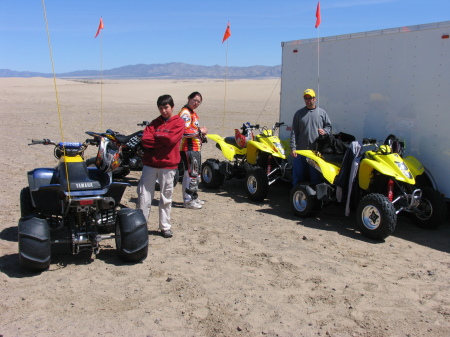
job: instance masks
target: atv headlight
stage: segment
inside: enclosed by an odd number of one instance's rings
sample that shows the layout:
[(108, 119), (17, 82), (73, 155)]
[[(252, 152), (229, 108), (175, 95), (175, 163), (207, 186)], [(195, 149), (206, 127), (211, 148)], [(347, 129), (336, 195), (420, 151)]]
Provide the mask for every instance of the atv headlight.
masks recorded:
[(274, 144), (276, 148), (277, 148), (280, 153), (280, 154), (284, 156), (285, 155), (285, 151), (282, 145), (280, 144), (282, 143), (275, 142)]
[(402, 172), (408, 179), (412, 179), (413, 177), (407, 166), (404, 162), (397, 162), (395, 161), (396, 164)]

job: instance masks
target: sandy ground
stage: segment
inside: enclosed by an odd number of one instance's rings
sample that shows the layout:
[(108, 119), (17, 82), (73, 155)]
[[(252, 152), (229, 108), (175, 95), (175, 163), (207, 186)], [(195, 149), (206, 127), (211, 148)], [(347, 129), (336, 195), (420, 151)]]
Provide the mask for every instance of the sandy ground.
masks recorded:
[[(201, 198), (207, 201), (202, 210), (182, 209), (181, 186), (176, 185), (172, 213), (174, 237), (166, 240), (157, 233), (157, 215), (155, 207), (149, 221), (149, 256), (142, 264), (124, 264), (116, 255), (114, 240), (102, 241), (102, 251), (96, 256), (85, 254), (73, 256), (67, 250), (55, 251), (49, 270), (38, 274), (24, 272), (18, 265), (17, 225), (19, 218), (19, 191), (27, 185), (26, 172), (36, 167), (51, 167), (56, 164), (51, 147), (27, 146), (31, 138), (73, 141), (86, 140), (85, 131), (102, 131), (110, 128), (127, 134), (138, 130), (137, 123), (158, 116), (155, 101), (160, 94), (173, 94), (177, 109), (181, 108), (190, 92), (199, 90), (205, 101), (198, 111), (202, 122), (213, 133), (229, 136), (246, 121), (271, 126), (279, 119), (279, 82), (273, 79), (228, 81), (226, 89), (223, 81), (205, 80), (180, 81), (160, 80), (106, 81), (102, 86), (96, 81), (56, 81), (57, 93), (52, 79), (0, 79), (1, 148), (2, 156), (0, 193), (0, 335), (5, 336), (369, 336), (450, 336), (450, 228), (448, 224), (434, 231), (418, 229), (402, 217), (394, 235), (381, 242), (370, 241), (354, 230), (354, 215), (345, 218), (340, 207), (332, 206), (323, 210), (318, 217), (304, 220), (294, 217), (289, 208), (289, 186), (281, 183), (271, 186), (268, 199), (261, 203), (248, 202), (241, 180), (227, 180), (220, 190), (201, 190)], [(131, 173), (123, 203), (134, 208), (139, 173)], [(211, 141), (204, 146), (203, 159), (220, 158), (220, 154)], [(333, 112), (331, 106), (327, 110), (332, 118)]]

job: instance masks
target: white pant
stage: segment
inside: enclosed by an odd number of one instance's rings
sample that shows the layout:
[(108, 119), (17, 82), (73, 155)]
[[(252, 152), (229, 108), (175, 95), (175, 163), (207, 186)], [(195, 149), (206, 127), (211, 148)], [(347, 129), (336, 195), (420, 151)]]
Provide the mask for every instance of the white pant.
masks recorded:
[(175, 169), (163, 169), (144, 166), (142, 172), (141, 178), (137, 187), (138, 201), (137, 205), (142, 211), (147, 221), (150, 215), (151, 205), (155, 190), (155, 185), (157, 178), (160, 186), (159, 215), (159, 228), (162, 230), (168, 230), (171, 228), (170, 219), (170, 214), (172, 202), (173, 186), (173, 181), (175, 173)]

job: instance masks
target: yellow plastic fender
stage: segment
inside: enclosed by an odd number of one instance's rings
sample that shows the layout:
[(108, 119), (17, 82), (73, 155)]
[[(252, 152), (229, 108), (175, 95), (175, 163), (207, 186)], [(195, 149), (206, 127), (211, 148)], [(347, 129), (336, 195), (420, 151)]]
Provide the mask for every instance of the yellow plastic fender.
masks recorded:
[[(367, 190), (370, 184), (371, 179), (373, 176), (373, 169), (384, 175), (390, 176), (399, 181), (402, 181), (414, 185), (415, 181), (414, 176), (410, 170), (407, 171), (412, 175), (410, 177), (406, 176), (399, 167), (396, 163), (404, 163), (403, 159), (397, 153), (393, 153), (385, 155), (381, 154), (381, 155), (368, 150), (369, 158), (365, 158), (361, 161), (359, 169), (358, 176), (359, 185), (362, 189)], [(406, 169), (408, 167), (405, 162)]]
[(80, 156), (82, 155), (78, 155), (74, 156), (61, 156), (60, 161), (62, 163), (66, 162), (67, 163), (83, 162), (85, 160)]
[(297, 150), (296, 153), (300, 155), (304, 156), (314, 161), (317, 166), (315, 165), (316, 168), (319, 168), (319, 170), (327, 181), (331, 184), (333, 184), (336, 177), (339, 173), (340, 169), (339, 167), (333, 164), (327, 162), (323, 159), (316, 155), (313, 151), (309, 150)]
[(268, 152), (269, 153), (273, 153), (273, 150), (268, 145), (261, 143), (257, 141), (248, 141), (247, 144), (247, 162), (253, 165), (255, 165), (257, 161), (257, 157), (258, 151)]
[(224, 138), (217, 134), (208, 134), (207, 137), (212, 140), (218, 143), (225, 158), (231, 161), (234, 159), (235, 155), (244, 155), (248, 152), (246, 148), (242, 149), (239, 148), (230, 144), (226, 143)]
[(413, 175), (415, 177), (424, 173), (425, 169), (423, 165), (414, 157), (410, 156), (408, 156), (403, 158), (404, 161)]

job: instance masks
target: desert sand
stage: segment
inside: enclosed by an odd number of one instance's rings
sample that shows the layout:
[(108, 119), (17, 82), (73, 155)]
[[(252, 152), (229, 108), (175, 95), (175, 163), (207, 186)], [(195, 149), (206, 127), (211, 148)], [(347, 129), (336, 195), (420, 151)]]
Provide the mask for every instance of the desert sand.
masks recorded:
[[(279, 118), (279, 99), (280, 85), (277, 79), (224, 81), (220, 80), (108, 80), (101, 83), (97, 80), (58, 80), (35, 78), (0, 78), (1, 151), (0, 182), (0, 336), (358, 336), (450, 336), (450, 227), (448, 223), (435, 231), (422, 230), (412, 225), (407, 218), (401, 217), (395, 233), (383, 242), (370, 241), (355, 230), (355, 216), (345, 217), (340, 206), (326, 207), (316, 218), (302, 219), (293, 216), (289, 204), (289, 185), (281, 183), (272, 185), (267, 199), (260, 203), (250, 202), (246, 197), (242, 180), (227, 180), (219, 190), (200, 189), (200, 197), (207, 202), (201, 210), (183, 209), (180, 183), (175, 188), (172, 212), (174, 237), (166, 240), (157, 231), (157, 210), (153, 207), (149, 222), (149, 256), (139, 264), (124, 264), (116, 255), (114, 240), (102, 241), (102, 251), (96, 256), (86, 253), (72, 256), (68, 249), (54, 252), (49, 270), (38, 274), (23, 271), (18, 264), (17, 224), (20, 217), (19, 192), (27, 184), (26, 172), (36, 167), (53, 167), (57, 162), (50, 147), (27, 145), (32, 138), (72, 141), (85, 141), (85, 131), (103, 131), (108, 128), (128, 134), (139, 130), (137, 123), (157, 117), (156, 99), (160, 94), (173, 94), (177, 110), (181, 108), (192, 91), (200, 91), (205, 99), (198, 111), (202, 123), (213, 133), (229, 136), (246, 121), (271, 127)], [(126, 180), (130, 183), (122, 202), (129, 207), (135, 207), (137, 182), (141, 173), (133, 171)], [(204, 145), (203, 160), (222, 157), (212, 141)], [(328, 112), (333, 122), (333, 107), (324, 107)]]

